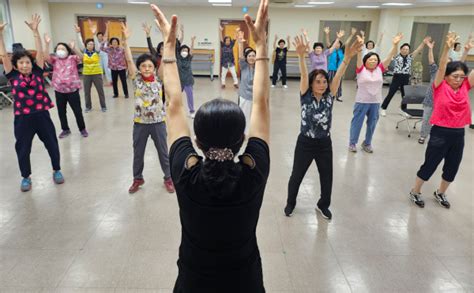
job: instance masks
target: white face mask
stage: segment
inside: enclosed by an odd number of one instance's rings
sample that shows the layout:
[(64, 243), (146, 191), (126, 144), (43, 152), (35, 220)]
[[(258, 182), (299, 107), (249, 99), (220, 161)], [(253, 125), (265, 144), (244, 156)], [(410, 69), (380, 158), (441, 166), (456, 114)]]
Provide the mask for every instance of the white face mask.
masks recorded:
[(58, 50), (57, 49), (56, 54), (59, 58), (66, 58), (67, 56), (67, 52), (63, 50)]
[(188, 52), (187, 51), (183, 51), (182, 53), (181, 51), (181, 57), (186, 58), (188, 56)]

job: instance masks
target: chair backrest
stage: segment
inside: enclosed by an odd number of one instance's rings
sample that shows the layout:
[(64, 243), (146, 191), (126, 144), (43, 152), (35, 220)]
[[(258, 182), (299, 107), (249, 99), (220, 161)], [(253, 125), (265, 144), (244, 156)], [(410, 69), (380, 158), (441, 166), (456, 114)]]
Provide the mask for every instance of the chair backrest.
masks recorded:
[(404, 88), (405, 95), (402, 100), (402, 104), (422, 104), (429, 86), (423, 85), (405, 85)]
[(8, 85), (8, 81), (9, 82), (6, 76), (2, 74), (0, 74), (0, 87), (2, 87)]

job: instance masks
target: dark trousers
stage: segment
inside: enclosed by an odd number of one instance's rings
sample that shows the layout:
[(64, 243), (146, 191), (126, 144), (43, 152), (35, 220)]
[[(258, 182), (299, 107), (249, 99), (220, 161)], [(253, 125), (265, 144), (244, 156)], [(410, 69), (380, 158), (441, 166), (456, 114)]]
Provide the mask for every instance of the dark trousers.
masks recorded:
[(314, 160), (317, 166), (319, 173), (321, 196), (317, 204), (319, 208), (324, 209), (330, 207), (331, 200), (333, 173), (333, 159), (332, 142), (330, 137), (319, 139), (312, 139), (300, 134), (298, 138), (295, 150), (293, 167), (288, 186), (288, 193), (287, 204), (292, 205), (296, 205), (296, 200), (300, 185), (312, 161)]
[[(393, 77), (392, 81), (390, 85), (389, 91), (383, 102), (382, 106), (380, 107), (384, 110), (385, 110), (387, 109), (392, 99), (396, 92), (400, 89), (401, 94), (403, 99), (404, 95), (405, 97), (404, 86), (409, 84), (410, 76), (411, 75), (405, 74), (394, 74)], [(406, 104), (401, 106), (402, 110), (407, 108)]]
[(55, 91), (56, 101), (59, 116), (62, 130), (70, 130), (68, 125), (67, 114), (67, 106), (68, 102), (72, 109), (76, 119), (76, 122), (80, 131), (86, 128), (82, 112), (81, 103), (79, 92), (79, 90), (71, 93), (62, 93)]
[(286, 63), (282, 62), (275, 61), (274, 64), (273, 69), (272, 80), (272, 84), (275, 85), (278, 79), (278, 72), (281, 71), (282, 77), (282, 84), (285, 85), (286, 85), (287, 77)]
[(113, 90), (114, 96), (118, 96), (118, 77), (120, 77), (121, 82), (123, 90), (125, 96), (128, 96), (128, 88), (127, 83), (126, 70), (124, 69), (122, 70), (111, 70), (112, 76)]
[(435, 125), (431, 128), (430, 139), (425, 154), (425, 161), (416, 175), (423, 180), (428, 181), (435, 171), (440, 163), (444, 159), (443, 171), (442, 178), (448, 182), (454, 181), (456, 175), (462, 160), (464, 145), (464, 128), (458, 128), (456, 129), (440, 127)]
[(22, 177), (26, 178), (31, 175), (30, 155), (31, 151), (33, 139), (36, 133), (40, 139), (44, 144), (50, 156), (53, 170), (60, 170), (60, 153), (55, 128), (48, 111), (39, 112), (27, 115), (17, 115), (14, 119), (14, 133), (16, 140), (15, 147)]

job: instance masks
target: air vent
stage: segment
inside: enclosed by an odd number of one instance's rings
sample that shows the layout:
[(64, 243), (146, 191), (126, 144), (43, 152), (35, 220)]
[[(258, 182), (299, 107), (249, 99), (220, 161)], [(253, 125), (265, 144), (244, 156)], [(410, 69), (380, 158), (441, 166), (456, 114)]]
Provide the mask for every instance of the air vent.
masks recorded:
[(271, 4), (282, 5), (294, 4), (295, 0), (271, 0), (269, 1)]

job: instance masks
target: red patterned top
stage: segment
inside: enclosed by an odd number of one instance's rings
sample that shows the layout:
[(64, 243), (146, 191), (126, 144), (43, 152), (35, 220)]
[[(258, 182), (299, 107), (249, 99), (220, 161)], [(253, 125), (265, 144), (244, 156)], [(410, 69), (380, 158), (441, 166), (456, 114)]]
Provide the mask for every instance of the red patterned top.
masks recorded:
[(12, 86), (12, 93), (14, 101), (14, 105), (13, 109), (15, 115), (25, 115), (48, 110), (54, 106), (45, 88), (43, 74), (44, 70), (42, 69), (34, 63), (33, 64), (31, 75), (25, 76), (15, 69), (14, 69), (6, 75)]

